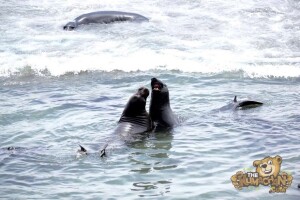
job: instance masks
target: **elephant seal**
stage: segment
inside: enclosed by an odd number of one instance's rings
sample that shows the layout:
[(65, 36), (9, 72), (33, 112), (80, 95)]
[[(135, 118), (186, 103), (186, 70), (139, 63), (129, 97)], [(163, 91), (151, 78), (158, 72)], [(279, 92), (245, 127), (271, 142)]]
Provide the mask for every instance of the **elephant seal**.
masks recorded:
[(146, 87), (142, 87), (138, 89), (138, 90), (129, 100), (125, 107), (125, 108), (118, 122), (118, 125), (115, 131), (116, 133), (126, 137), (127, 136), (132, 136), (132, 135), (146, 132), (152, 130), (153, 127), (151, 119), (147, 111), (146, 110), (146, 100), (149, 95), (149, 91)]
[(177, 117), (173, 112), (170, 106), (169, 93), (168, 86), (161, 81), (155, 78), (151, 78), (151, 86), (152, 90), (151, 94), (150, 107), (149, 112), (150, 116), (154, 123), (156, 127), (156, 129), (167, 128), (171, 128), (179, 124), (179, 121)]
[(238, 102), (237, 100), (237, 96), (235, 96), (233, 101), (234, 105), (234, 109), (246, 109), (258, 107), (263, 105), (264, 104), (260, 102), (247, 100), (241, 101)]
[(98, 12), (93, 12), (81, 15), (78, 17), (74, 19), (74, 21), (69, 22), (62, 28), (65, 30), (73, 30), (79, 26), (79, 25), (86, 24), (94, 23), (107, 24), (118, 22), (130, 21), (131, 22), (138, 22), (149, 21), (149, 19), (141, 15), (133, 13), (116, 11), (96, 11)]
[(247, 100), (241, 101), (237, 101), (237, 96), (235, 96), (233, 100), (229, 104), (222, 107), (218, 109), (212, 110), (217, 112), (221, 111), (225, 111), (232, 110), (230, 111), (240, 110), (244, 110), (252, 108), (255, 108), (263, 105), (263, 103), (255, 101)]

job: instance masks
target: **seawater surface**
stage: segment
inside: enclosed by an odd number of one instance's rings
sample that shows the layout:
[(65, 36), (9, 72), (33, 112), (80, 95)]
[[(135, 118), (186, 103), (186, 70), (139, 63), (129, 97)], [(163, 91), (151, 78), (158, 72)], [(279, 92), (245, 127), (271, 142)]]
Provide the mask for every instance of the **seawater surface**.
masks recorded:
[[(0, 198), (9, 199), (265, 199), (299, 199), (300, 167), (299, 111), (300, 101), (299, 91), (300, 87), (300, 5), (298, 0), (244, 1), (220, 1), (216, 0), (198, 1), (169, 0), (163, 1), (102, 1), (90, 0), (82, 2), (76, 1), (13, 1), (1, 1), (0, 49)], [(141, 85), (150, 88), (151, 77), (159, 78), (169, 86), (171, 107), (181, 120), (181, 124), (172, 130), (146, 134), (125, 140), (114, 133), (114, 129), (128, 99)], [(251, 187), (238, 191), (232, 184), (230, 178), (238, 171), (255, 171), (252, 161), (279, 154), (283, 159), (281, 170), (293, 175), (293, 181), (286, 193), (269, 194), (270, 186)], [(106, 25), (91, 24), (70, 32), (62, 30), (63, 25), (82, 14), (99, 10), (116, 10), (139, 13), (151, 19), (148, 23), (126, 23)], [(263, 102), (264, 106), (246, 110), (233, 110), (228, 107), (236, 94), (239, 100), (249, 99)], [(88, 149), (89, 155), (81, 157), (75, 157), (80, 144)], [(107, 157), (100, 158), (99, 151), (107, 144)], [(149, 110), (149, 97), (147, 101), (147, 110)], [(10, 151), (7, 147), (16, 147)]]
[[(130, 72), (89, 73), (77, 75), (66, 75), (58, 78), (54, 77), (25, 77), (14, 80), (12, 85), (1, 87), (0, 105), (1, 109), (1, 171), (1, 197), (6, 198), (44, 198), (48, 199), (67, 198), (126, 198), (137, 199), (141, 197), (154, 198), (163, 197), (172, 199), (177, 198), (232, 199), (273, 198), (296, 199), (300, 196), (297, 187), (299, 180), (299, 124), (300, 120), (299, 109), (299, 96), (300, 82), (296, 79), (257, 79), (221, 76), (162, 71)], [(113, 131), (127, 101), (140, 85), (150, 88), (150, 80), (154, 75), (169, 84), (172, 108), (182, 120), (181, 125), (168, 132), (150, 133), (141, 138), (127, 142), (116, 136)], [(285, 194), (268, 194), (269, 187), (235, 190), (229, 178), (239, 170), (249, 169), (256, 170), (252, 165), (252, 161), (279, 154), (283, 159), (282, 170), (290, 172), (294, 178), (292, 185)], [(233, 111), (229, 109), (221, 110), (219, 109), (233, 101), (233, 95), (237, 95), (239, 99), (254, 99), (265, 103), (261, 108)], [(87, 157), (76, 158), (78, 144), (85, 146), (90, 153)], [(107, 157), (100, 158), (99, 150), (108, 142)], [(3, 148), (11, 146), (19, 147), (11, 152)], [(13, 80), (9, 79), (5, 83)]]

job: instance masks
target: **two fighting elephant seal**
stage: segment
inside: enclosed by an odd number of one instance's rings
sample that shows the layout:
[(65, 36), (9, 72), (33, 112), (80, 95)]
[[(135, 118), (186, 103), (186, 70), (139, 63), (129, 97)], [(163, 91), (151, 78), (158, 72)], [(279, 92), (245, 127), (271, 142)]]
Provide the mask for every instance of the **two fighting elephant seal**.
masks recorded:
[(142, 87), (138, 89), (138, 90), (129, 100), (125, 107), (125, 108), (118, 122), (117, 128), (116, 128), (115, 132), (124, 136), (128, 136), (129, 135), (143, 133), (152, 130), (153, 127), (151, 118), (146, 110), (146, 100), (149, 95), (149, 91), (146, 87)]
[(152, 90), (151, 95), (150, 106), (149, 113), (151, 118), (155, 125), (157, 129), (166, 128), (171, 128), (179, 124), (179, 121), (177, 117), (173, 112), (170, 105), (169, 94), (168, 86), (161, 81), (156, 78), (152, 78), (151, 81), (151, 86)]
[(134, 22), (138, 22), (149, 21), (149, 19), (141, 15), (134, 13), (115, 11), (96, 11), (98, 12), (93, 12), (81, 15), (78, 17), (74, 19), (74, 21), (69, 22), (62, 28), (65, 30), (73, 30), (79, 26), (79, 25), (86, 24), (94, 23), (107, 24), (119, 22), (123, 22), (127, 21)]
[(149, 95), (149, 91), (147, 88), (141, 87), (129, 100), (118, 123), (117, 132), (127, 135), (132, 134), (141, 133), (145, 132), (150, 131), (154, 128), (157, 130), (173, 128), (175, 126), (179, 124), (178, 118), (173, 112), (170, 105), (169, 92), (167, 85), (163, 83), (163, 82), (156, 78), (151, 78), (151, 97), (149, 111), (149, 115), (145, 109), (146, 104), (146, 100)]

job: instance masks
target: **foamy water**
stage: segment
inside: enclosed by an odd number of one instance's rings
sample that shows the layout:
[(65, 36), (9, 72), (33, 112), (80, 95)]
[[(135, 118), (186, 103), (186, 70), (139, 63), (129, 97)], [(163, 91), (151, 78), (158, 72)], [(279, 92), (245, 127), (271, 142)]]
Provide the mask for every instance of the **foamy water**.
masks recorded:
[[(299, 1), (273, 1), (269, 2), (251, 1), (153, 1), (149, 2), (137, 1), (125, 1), (121, 3), (117, 1), (91, 1), (85, 2), (68, 1), (63, 3), (59, 1), (24, 1), (20, 3), (16, 1), (2, 2), (1, 24), (0, 71), (2, 75), (8, 75), (14, 73), (27, 66), (39, 71), (46, 69), (53, 75), (62, 75), (68, 72), (78, 72), (88, 70), (102, 70), (107, 71), (116, 70), (131, 71), (162, 68), (170, 70), (174, 69), (189, 72), (217, 73), (243, 70), (249, 76), (265, 77), (269, 76), (284, 77), (298, 77), (300, 73), (299, 65), (300, 33)], [(104, 25), (94, 24), (83, 26), (74, 31), (69, 32), (62, 30), (63, 25), (82, 14), (100, 10), (115, 10), (133, 12), (146, 16), (150, 19), (149, 23), (128, 23)]]

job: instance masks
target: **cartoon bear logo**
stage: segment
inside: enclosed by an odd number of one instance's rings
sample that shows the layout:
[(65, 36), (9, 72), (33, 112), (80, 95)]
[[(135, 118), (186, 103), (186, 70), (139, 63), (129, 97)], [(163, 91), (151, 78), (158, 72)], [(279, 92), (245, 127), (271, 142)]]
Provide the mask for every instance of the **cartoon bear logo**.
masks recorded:
[(259, 185), (270, 186), (269, 193), (286, 193), (286, 190), (291, 186), (293, 178), (292, 175), (285, 172), (280, 172), (281, 169), (282, 159), (279, 155), (272, 157), (268, 156), (261, 160), (257, 160), (253, 162), (253, 166), (257, 168), (255, 172), (251, 171), (247, 172), (239, 171), (231, 177), (231, 181), (235, 188), (240, 190), (244, 187), (253, 186), (258, 187)]
[(278, 155), (274, 157), (265, 157), (264, 159), (260, 160), (256, 160), (253, 162), (253, 166), (256, 167), (256, 171), (260, 176), (264, 177), (268, 177), (273, 175), (274, 178), (276, 178), (279, 174), (281, 166), (282, 160), (282, 158)]

